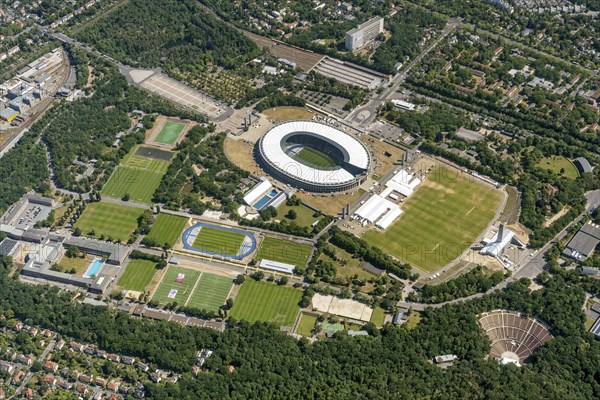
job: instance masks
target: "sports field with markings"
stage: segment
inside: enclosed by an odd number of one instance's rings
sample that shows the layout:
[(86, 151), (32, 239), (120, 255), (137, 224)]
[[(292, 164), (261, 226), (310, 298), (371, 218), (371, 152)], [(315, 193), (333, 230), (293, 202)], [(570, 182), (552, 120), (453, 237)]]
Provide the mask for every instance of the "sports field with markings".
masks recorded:
[[(169, 266), (160, 283), (153, 297), (154, 300), (161, 304), (177, 302), (178, 305), (184, 305), (187, 301), (193, 291), (201, 272), (199, 271), (186, 268), (174, 266)], [(179, 273), (183, 275), (183, 279), (178, 282)]]
[(185, 125), (180, 123), (170, 122), (166, 122), (156, 138), (156, 142), (167, 144), (174, 144), (181, 133), (185, 127)]
[(187, 304), (187, 306), (216, 312), (224, 303), (232, 286), (232, 279), (230, 278), (203, 272), (198, 283)]
[(265, 259), (294, 265), (303, 268), (308, 260), (311, 250), (310, 246), (293, 242), (287, 240), (283, 240), (270, 237), (265, 237), (261, 243), (256, 258), (260, 260)]
[(372, 230), (366, 231), (362, 238), (372, 245), (427, 272), (434, 272), (457, 257), (472, 244), (492, 220), (499, 205), (501, 196), (499, 191), (475, 181), (472, 176), (454, 172), (442, 167), (438, 167), (428, 175), (426, 180), (402, 206), (403, 214), (386, 231)]
[(117, 283), (118, 286), (124, 289), (143, 292), (150, 283), (156, 271), (156, 263), (152, 261), (140, 259), (131, 259), (129, 262), (124, 273), (119, 279)]
[(302, 292), (296, 289), (288, 288), (267, 282), (258, 282), (251, 279), (245, 281), (240, 288), (239, 292), (234, 301), (234, 305), (229, 314), (232, 318), (245, 320), (249, 322), (262, 321), (275, 323), (280, 326), (291, 326), (294, 322), (299, 310), (298, 304), (302, 296)]
[(180, 236), (184, 228), (188, 218), (164, 213), (160, 213), (153, 224), (149, 233), (146, 237), (147, 238), (161, 245), (168, 245), (168, 247), (172, 247)]
[(219, 229), (203, 226), (200, 230), (193, 244), (193, 247), (207, 251), (231, 255), (237, 255), (245, 238), (243, 234), (226, 230)]
[(103, 236), (108, 239), (116, 240), (127, 241), (137, 226), (137, 219), (143, 213), (143, 209), (103, 202), (94, 202), (87, 205), (84, 211), (77, 221), (74, 227), (81, 229), (83, 235), (97, 238)]
[(101, 192), (104, 195), (115, 198), (122, 198), (128, 193), (130, 200), (146, 204), (151, 204), (153, 194), (160, 183), (169, 166), (170, 162), (165, 160), (136, 155), (137, 147), (134, 147), (131, 152), (124, 157), (120, 164), (115, 170)]

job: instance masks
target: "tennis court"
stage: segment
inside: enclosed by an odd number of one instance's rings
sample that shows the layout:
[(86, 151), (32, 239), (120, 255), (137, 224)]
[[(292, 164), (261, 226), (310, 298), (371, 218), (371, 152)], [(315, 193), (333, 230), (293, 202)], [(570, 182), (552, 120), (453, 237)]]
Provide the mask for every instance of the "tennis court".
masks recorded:
[(154, 300), (161, 304), (177, 302), (178, 305), (183, 305), (186, 303), (192, 292), (200, 275), (199, 271), (189, 269), (175, 266), (170, 266), (164, 275), (153, 297)]

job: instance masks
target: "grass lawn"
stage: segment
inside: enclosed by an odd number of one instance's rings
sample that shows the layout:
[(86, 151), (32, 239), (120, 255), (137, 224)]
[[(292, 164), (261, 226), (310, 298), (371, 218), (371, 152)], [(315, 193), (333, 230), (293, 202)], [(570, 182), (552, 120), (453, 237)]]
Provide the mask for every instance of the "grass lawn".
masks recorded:
[(474, 181), (473, 177), (453, 172), (445, 168), (439, 167), (428, 175), (424, 182), (402, 206), (403, 214), (384, 232), (372, 229), (364, 233), (363, 239), (387, 253), (406, 261), (423, 271), (434, 272), (457, 257), (473, 243), (493, 218), (500, 201), (500, 192)]
[(143, 292), (150, 283), (156, 271), (156, 263), (148, 260), (136, 259), (129, 260), (129, 262), (124, 273), (118, 280), (117, 284), (120, 288), (135, 291)]
[(302, 296), (302, 292), (296, 289), (288, 288), (271, 283), (265, 282), (259, 282), (249, 279), (241, 286), (230, 313), (231, 318), (242, 319), (251, 322), (260, 321), (271, 322), (281, 326), (291, 326), (294, 322), (299, 309), (298, 304)]
[(422, 318), (421, 313), (417, 311), (412, 310), (407, 319), (407, 321), (405, 325), (408, 329), (412, 329), (416, 327), (420, 322)]
[(307, 146), (305, 146), (293, 157), (301, 162), (305, 163), (309, 165), (318, 167), (327, 168), (335, 167), (337, 164), (332, 158), (321, 152), (317, 150)]
[(203, 272), (198, 283), (187, 304), (187, 306), (202, 309), (216, 311), (224, 304), (226, 300), (232, 285), (232, 279), (221, 276)]
[[(335, 250), (336, 256), (339, 260), (345, 260), (345, 265), (335, 261), (324, 253), (320, 255), (319, 259), (325, 261), (330, 261), (334, 263), (336, 267), (338, 276), (351, 278), (357, 275), (359, 279), (363, 279), (367, 280), (376, 276), (362, 268), (363, 261), (358, 258), (353, 258), (351, 254), (329, 243), (329, 246)], [(370, 288), (370, 284), (367, 284)]]
[(294, 120), (309, 120), (313, 118), (313, 114), (309, 112), (303, 107), (283, 106), (280, 107), (272, 108), (262, 111), (262, 114), (266, 115), (270, 119), (274, 120), (276, 122)]
[[(555, 174), (564, 176), (573, 180), (579, 177), (579, 173), (577, 169), (573, 163), (569, 160), (563, 156), (553, 156), (551, 157), (544, 157), (538, 161), (537, 166), (545, 170), (550, 170)], [(561, 169), (565, 171), (561, 174)]]
[(312, 337), (312, 330), (316, 324), (317, 320), (317, 316), (312, 315), (308, 314), (302, 313), (297, 327), (296, 329), (296, 333), (302, 335), (306, 337)]
[[(114, 240), (127, 241), (137, 226), (137, 219), (143, 213), (143, 209), (103, 202), (95, 202), (88, 205), (74, 226), (81, 229), (83, 235), (91, 237), (99, 237), (103, 235), (105, 238)], [(94, 234), (89, 233), (93, 230)]]
[(174, 144), (178, 137), (185, 127), (185, 125), (180, 123), (170, 122), (166, 122), (157, 136), (156, 141), (157, 142), (168, 144)]
[(370, 321), (378, 327), (379, 327), (383, 326), (385, 318), (385, 311), (380, 307), (376, 307), (373, 311), (372, 316)]
[(88, 255), (84, 257), (76, 257), (70, 258), (65, 255), (59, 260), (58, 264), (62, 271), (68, 273), (73, 269), (75, 269), (73, 275), (82, 276), (86, 271), (95, 257)]
[(300, 226), (310, 226), (316, 221), (321, 219), (321, 217), (314, 217), (315, 212), (311, 209), (303, 204), (296, 206), (288, 206), (284, 201), (277, 209), (278, 214), (276, 219), (281, 220), (286, 219), (288, 222), (293, 221), (284, 216), (291, 210), (296, 211), (297, 215), (296, 219), (292, 220)]
[(237, 255), (242, 244), (245, 238), (245, 235), (239, 233), (203, 226), (200, 230), (193, 244), (193, 247), (208, 251), (217, 252), (230, 255)]
[(153, 224), (149, 233), (146, 237), (153, 240), (158, 243), (167, 244), (170, 248), (175, 244), (186, 224), (188, 218), (164, 213), (160, 213)]
[(308, 260), (311, 250), (310, 246), (285, 240), (277, 239), (270, 237), (265, 237), (261, 244), (257, 254), (256, 259), (265, 259), (294, 265), (297, 267), (303, 268)]
[[(182, 267), (170, 266), (163, 277), (153, 297), (154, 300), (162, 304), (177, 302), (178, 305), (184, 305), (187, 301), (191, 294), (201, 273), (198, 271), (185, 268)], [(179, 272), (185, 275), (183, 282), (175, 282)], [(178, 290), (174, 298), (168, 298), (168, 294), (171, 289)]]
[(103, 188), (100, 194), (119, 199), (123, 198), (125, 194), (129, 194), (130, 200), (146, 204), (152, 204), (152, 197), (168, 168), (170, 161), (166, 161), (133, 155), (137, 149), (137, 145), (123, 159), (120, 164), (115, 170)]

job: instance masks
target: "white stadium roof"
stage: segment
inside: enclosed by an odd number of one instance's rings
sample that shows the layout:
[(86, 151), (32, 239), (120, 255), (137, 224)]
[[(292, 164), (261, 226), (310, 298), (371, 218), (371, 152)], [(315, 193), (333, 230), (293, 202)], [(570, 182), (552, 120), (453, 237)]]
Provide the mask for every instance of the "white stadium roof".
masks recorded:
[(322, 170), (308, 166), (290, 157), (283, 149), (281, 143), (289, 134), (309, 134), (344, 149), (347, 156), (346, 163), (361, 169), (368, 170), (370, 162), (370, 156), (365, 146), (359, 141), (353, 137), (333, 127), (310, 121), (292, 121), (277, 125), (265, 134), (261, 140), (261, 148), (263, 156), (270, 164), (295, 179), (310, 183), (328, 185), (336, 185), (355, 180), (355, 175), (341, 167), (331, 170)]

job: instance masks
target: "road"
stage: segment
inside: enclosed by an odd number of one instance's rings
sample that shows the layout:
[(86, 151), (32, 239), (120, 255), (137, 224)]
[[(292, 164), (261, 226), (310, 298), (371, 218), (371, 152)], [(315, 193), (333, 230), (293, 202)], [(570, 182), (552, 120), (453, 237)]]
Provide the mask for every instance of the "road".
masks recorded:
[(365, 129), (373, 122), (377, 114), (377, 108), (381, 105), (389, 101), (398, 88), (406, 79), (411, 70), (428, 54), (462, 22), (457, 19), (452, 19), (447, 25), (440, 35), (415, 58), (411, 61), (403, 71), (393, 77), (389, 87), (380, 94), (375, 96), (365, 105), (357, 108), (350, 113), (346, 118), (346, 120)]

